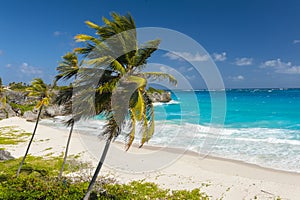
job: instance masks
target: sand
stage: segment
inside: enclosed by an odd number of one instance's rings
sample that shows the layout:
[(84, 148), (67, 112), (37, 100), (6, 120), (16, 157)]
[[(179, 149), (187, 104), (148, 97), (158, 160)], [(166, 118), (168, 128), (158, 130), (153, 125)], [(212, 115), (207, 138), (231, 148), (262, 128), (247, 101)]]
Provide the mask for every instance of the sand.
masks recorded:
[[(128, 152), (124, 151), (124, 145), (119, 142), (114, 142), (111, 146), (106, 159), (106, 163), (100, 174), (102, 175), (112, 177), (121, 182), (128, 182), (134, 180), (143, 180), (158, 183), (162, 188), (177, 189), (189, 189), (200, 188), (201, 191), (205, 192), (213, 199), (228, 199), (232, 200), (247, 199), (274, 199), (279, 196), (283, 199), (300, 199), (300, 174), (264, 168), (254, 165), (236, 161), (208, 156), (204, 157), (196, 153), (179, 149), (164, 147), (157, 147), (146, 145), (140, 149), (135, 144)], [(36, 156), (44, 156), (50, 153), (54, 155), (61, 155), (65, 148), (68, 135), (68, 129), (63, 130), (41, 125), (38, 128), (35, 139), (30, 150), (30, 154)], [(101, 154), (105, 141), (100, 140), (97, 136), (86, 135), (80, 134), (75, 131), (71, 141), (69, 155), (80, 155), (80, 159), (85, 162), (91, 162), (95, 168)], [(32, 132), (35, 123), (27, 122), (21, 118), (15, 117), (0, 121), (0, 127), (7, 126), (15, 126), (27, 132)], [(16, 145), (5, 146), (6, 150), (10, 151), (14, 157), (22, 157), (27, 146), (27, 142)]]

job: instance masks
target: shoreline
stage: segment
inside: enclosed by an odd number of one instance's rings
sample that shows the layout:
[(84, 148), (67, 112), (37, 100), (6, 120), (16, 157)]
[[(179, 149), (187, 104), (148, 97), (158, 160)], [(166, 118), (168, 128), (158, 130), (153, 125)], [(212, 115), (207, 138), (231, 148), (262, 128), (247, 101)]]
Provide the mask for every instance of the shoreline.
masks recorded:
[[(146, 142), (142, 148), (151, 150), (155, 150), (162, 149), (165, 151), (167, 151), (173, 153), (184, 152), (185, 155), (187, 155), (201, 158), (202, 159), (213, 159), (221, 161), (233, 163), (238, 164), (263, 170), (271, 171), (281, 173), (293, 175), (299, 175), (300, 177), (300, 172), (290, 171), (286, 170), (276, 169), (268, 167), (261, 166), (257, 164), (245, 162), (246, 161), (231, 159), (232, 158), (227, 158), (211, 155), (205, 155), (189, 149), (185, 150), (183, 148), (179, 147), (165, 147), (153, 145), (148, 145)], [(121, 145), (124, 143), (117, 141), (113, 142), (117, 144), (119, 145)], [(138, 145), (136, 144), (131, 145), (133, 146), (138, 149)]]
[[(281, 167), (284, 165), (277, 166), (265, 164), (262, 162), (246, 162), (248, 161), (242, 158), (238, 158), (236, 159), (228, 157), (222, 157), (222, 155), (216, 155), (212, 153), (208, 153), (207, 155), (200, 153), (191, 149), (187, 149), (187, 150), (183, 149), (183, 147), (178, 147), (170, 146), (164, 147), (163, 145), (159, 144), (152, 144), (145, 143), (144, 147), (142, 148), (147, 148), (151, 150), (163, 149), (165, 151), (170, 151), (184, 153), (182, 152), (187, 152), (188, 154), (192, 154), (199, 157), (203, 158), (205, 155), (205, 157), (218, 159), (231, 162), (236, 162), (242, 164), (251, 165), (251, 166), (260, 168), (265, 169), (272, 170), (280, 172), (291, 173), (300, 174), (300, 167), (298, 171), (296, 168), (290, 169), (287, 168), (289, 167)], [(94, 137), (94, 136), (98, 137), (98, 135), (94, 134), (95, 133), (91, 134), (87, 132), (76, 130), (80, 135), (84, 135)], [(48, 123), (43, 125), (54, 128), (60, 130), (62, 130), (63, 129), (59, 126), (54, 127)], [(119, 145), (123, 144), (123, 142), (119, 140), (120, 136), (114, 143), (121, 144)], [(138, 144), (133, 143), (134, 147), (138, 147)], [(151, 143), (151, 139), (150, 142)]]
[[(136, 144), (126, 152), (123, 143), (115, 141), (110, 148), (103, 168), (99, 174), (114, 178), (118, 181), (123, 183), (127, 183), (134, 180), (143, 180), (156, 183), (161, 187), (171, 189), (189, 189), (200, 188), (202, 192), (206, 192), (212, 199), (252, 199), (255, 197), (262, 199), (274, 198), (279, 196), (283, 199), (300, 199), (300, 174), (296, 172), (290, 172), (262, 167), (257, 165), (229, 159), (216, 157), (208, 155), (204, 158), (200, 159), (201, 154), (193, 151), (169, 147), (165, 148), (146, 145), (139, 149)], [(36, 156), (44, 156), (50, 153), (54, 156), (59, 155), (64, 151), (69, 131), (67, 128), (63, 130), (42, 125), (39, 125), (35, 139), (29, 154)], [(105, 142), (99, 140), (97, 136), (89, 135), (80, 135), (76, 130), (71, 140), (69, 155), (80, 155), (81, 161), (91, 162), (95, 168)], [(32, 131), (35, 124), (24, 119), (15, 117), (0, 121), (0, 127), (7, 126), (15, 126), (28, 132)], [(5, 146), (6, 150), (12, 153), (14, 157), (23, 157), (28, 141), (16, 145), (11, 145)], [(94, 169), (90, 169), (92, 173)]]

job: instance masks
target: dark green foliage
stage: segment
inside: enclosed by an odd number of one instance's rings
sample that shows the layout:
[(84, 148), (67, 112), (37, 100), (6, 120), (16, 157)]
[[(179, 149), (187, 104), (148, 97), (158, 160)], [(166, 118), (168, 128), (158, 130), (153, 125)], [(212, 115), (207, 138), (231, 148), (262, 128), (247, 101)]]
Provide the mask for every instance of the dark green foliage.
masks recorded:
[(30, 199), (34, 200), (37, 199), (75, 199), (80, 199), (84, 194), (86, 186), (87, 187), (86, 183), (82, 182), (78, 182), (73, 185), (69, 180), (59, 181), (55, 178), (43, 177), (33, 174), (26, 176), (21, 176), (17, 179), (15, 178), (11, 178), (6, 181), (2, 181), (0, 187), (0, 199), (15, 199), (13, 200)]

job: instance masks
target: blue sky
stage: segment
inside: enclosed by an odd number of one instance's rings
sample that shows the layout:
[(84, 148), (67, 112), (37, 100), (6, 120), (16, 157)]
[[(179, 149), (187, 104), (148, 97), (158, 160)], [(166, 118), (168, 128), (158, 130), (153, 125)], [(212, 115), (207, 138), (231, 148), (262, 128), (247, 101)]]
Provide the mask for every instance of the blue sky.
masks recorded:
[[(55, 69), (63, 54), (71, 50), (77, 45), (72, 38), (79, 33), (92, 33), (84, 23), (85, 19), (101, 24), (101, 16), (109, 17), (109, 13), (113, 11), (123, 14), (130, 12), (135, 19), (137, 27), (163, 27), (181, 32), (192, 38), (202, 45), (214, 60), (221, 74), (226, 88), (263, 87), (300, 87), (300, 2), (296, 0), (282, 1), (255, 0), (249, 1), (232, 0), (224, 1), (220, 0), (170, 1), (163, 0), (127, 1), (104, 1), (88, 0), (84, 1), (68, 0), (63, 1), (55, 0), (50, 1), (32, 0), (27, 1), (15, 0), (1, 1), (0, 12), (0, 76), (6, 84), (12, 81), (18, 81), (28, 82), (35, 77), (41, 77), (50, 83), (56, 73)], [(195, 87), (203, 87), (200, 78), (189, 74), (189, 64), (173, 57), (165, 52), (158, 52), (151, 58), (151, 62), (162, 62), (162, 64), (179, 68), (184, 66), (186, 70), (181, 70)], [(184, 55), (197, 61), (199, 55), (186, 52), (178, 52), (179, 55)]]

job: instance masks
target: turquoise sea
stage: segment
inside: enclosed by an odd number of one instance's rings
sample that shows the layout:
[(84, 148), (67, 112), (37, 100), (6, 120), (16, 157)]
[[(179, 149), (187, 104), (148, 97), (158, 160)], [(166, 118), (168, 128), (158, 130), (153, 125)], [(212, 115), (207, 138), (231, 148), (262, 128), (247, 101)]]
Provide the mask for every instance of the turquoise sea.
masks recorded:
[[(300, 172), (300, 89), (233, 89), (221, 91), (208, 91), (204, 90), (194, 91), (173, 91), (172, 96), (173, 100), (168, 103), (155, 103), (155, 133), (148, 144), (166, 147), (183, 148), (201, 153), (219, 157), (237, 160), (270, 168), (288, 171)], [(91, 120), (88, 122), (78, 122), (76, 128), (81, 132), (98, 135), (102, 130), (104, 123), (102, 120)], [(48, 124), (53, 126), (53, 122), (47, 121), (42, 122)], [(55, 126), (61, 126), (57, 122)], [(118, 140), (123, 141), (122, 136)]]
[[(177, 91), (172, 94), (174, 100), (166, 104), (156, 104), (155, 109), (156, 122), (158, 130), (150, 142), (154, 144), (185, 148), (203, 153), (225, 158), (233, 159), (255, 164), (265, 167), (290, 171), (300, 172), (300, 89), (233, 89), (224, 91)], [(181, 129), (177, 132), (173, 130)], [(225, 116), (223, 112), (225, 109)]]

